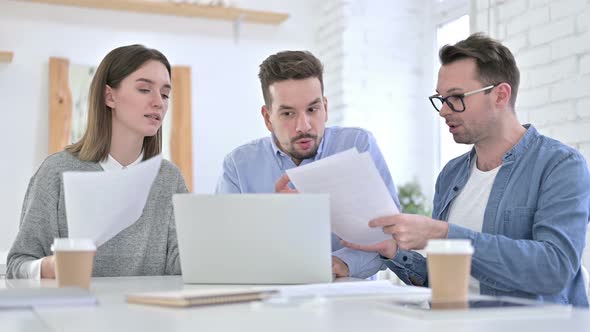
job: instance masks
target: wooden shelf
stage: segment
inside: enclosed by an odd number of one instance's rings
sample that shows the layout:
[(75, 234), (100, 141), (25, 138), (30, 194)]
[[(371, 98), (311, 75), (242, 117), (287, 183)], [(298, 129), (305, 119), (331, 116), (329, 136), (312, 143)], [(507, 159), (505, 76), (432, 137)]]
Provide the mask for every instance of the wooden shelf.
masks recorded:
[(0, 52), (0, 63), (11, 63), (13, 58), (13, 52), (1, 51)]
[(287, 19), (289, 15), (284, 13), (280, 13), (250, 10), (232, 7), (221, 7), (207, 6), (185, 3), (177, 3), (160, 1), (138, 0), (20, 0), (30, 2), (100, 9), (125, 11), (158, 14), (226, 20), (240, 20), (247, 22), (278, 25)]

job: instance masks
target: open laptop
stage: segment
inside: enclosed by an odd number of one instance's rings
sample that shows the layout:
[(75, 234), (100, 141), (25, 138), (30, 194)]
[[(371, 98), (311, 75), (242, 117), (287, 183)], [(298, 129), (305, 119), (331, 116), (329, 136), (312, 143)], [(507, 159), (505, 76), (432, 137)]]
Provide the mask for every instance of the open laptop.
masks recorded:
[(322, 194), (233, 194), (227, 195), (175, 194), (173, 200), (179, 250), (183, 279), (185, 283), (229, 284), (290, 284), (332, 282), (331, 261), (331, 244), (329, 196)]

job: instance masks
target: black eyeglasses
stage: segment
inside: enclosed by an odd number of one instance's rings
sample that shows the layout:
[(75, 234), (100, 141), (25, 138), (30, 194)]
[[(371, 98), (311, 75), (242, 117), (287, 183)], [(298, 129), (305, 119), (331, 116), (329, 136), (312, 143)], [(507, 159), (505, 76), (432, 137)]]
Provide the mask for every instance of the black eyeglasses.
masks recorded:
[(468, 92), (462, 94), (450, 95), (444, 98), (438, 94), (433, 95), (428, 98), (437, 112), (441, 111), (445, 102), (449, 106), (452, 111), (457, 112), (461, 112), (465, 111), (464, 98), (478, 93), (483, 92), (489, 93), (491, 89), (499, 84), (494, 84), (479, 89)]

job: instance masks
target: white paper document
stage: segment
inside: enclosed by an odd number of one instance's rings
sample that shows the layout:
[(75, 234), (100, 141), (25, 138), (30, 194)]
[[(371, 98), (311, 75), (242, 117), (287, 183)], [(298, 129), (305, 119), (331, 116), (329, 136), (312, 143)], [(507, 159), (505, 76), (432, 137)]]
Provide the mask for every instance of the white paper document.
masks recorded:
[(430, 296), (430, 289), (425, 287), (405, 286), (393, 285), (389, 280), (378, 280), (376, 281), (366, 281), (338, 282), (322, 284), (298, 285), (278, 287), (277, 289), (282, 297), (305, 297), (320, 296), (327, 297), (384, 295), (419, 295)]
[(291, 181), (297, 190), (302, 193), (326, 193), (330, 194), (331, 227), (333, 232), (342, 239), (353, 243), (367, 245), (393, 238), (390, 235), (383, 233), (382, 228), (369, 228), (368, 221), (380, 217), (400, 213), (368, 152), (360, 153), (355, 149), (348, 150), (303, 166), (297, 167), (286, 171)]
[(98, 247), (138, 220), (142, 213), (152, 185), (159, 170), (163, 158), (159, 155), (127, 169), (101, 172), (67, 172), (63, 174), (65, 197), (66, 213), (68, 224), (69, 238), (89, 238), (94, 240)]

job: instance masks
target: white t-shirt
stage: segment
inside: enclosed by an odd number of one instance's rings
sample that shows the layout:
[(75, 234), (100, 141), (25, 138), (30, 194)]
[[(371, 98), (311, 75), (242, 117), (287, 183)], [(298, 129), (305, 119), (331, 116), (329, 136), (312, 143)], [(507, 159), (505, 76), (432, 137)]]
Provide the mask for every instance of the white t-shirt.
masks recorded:
[[(480, 171), (476, 166), (477, 162), (476, 156), (472, 161), (472, 166), (469, 178), (463, 189), (453, 201), (450, 207), (448, 218), (448, 222), (481, 233), (485, 211), (494, 181), (501, 165), (487, 172)], [(470, 277), (469, 292), (473, 294), (480, 294), (480, 285), (477, 279)]]

